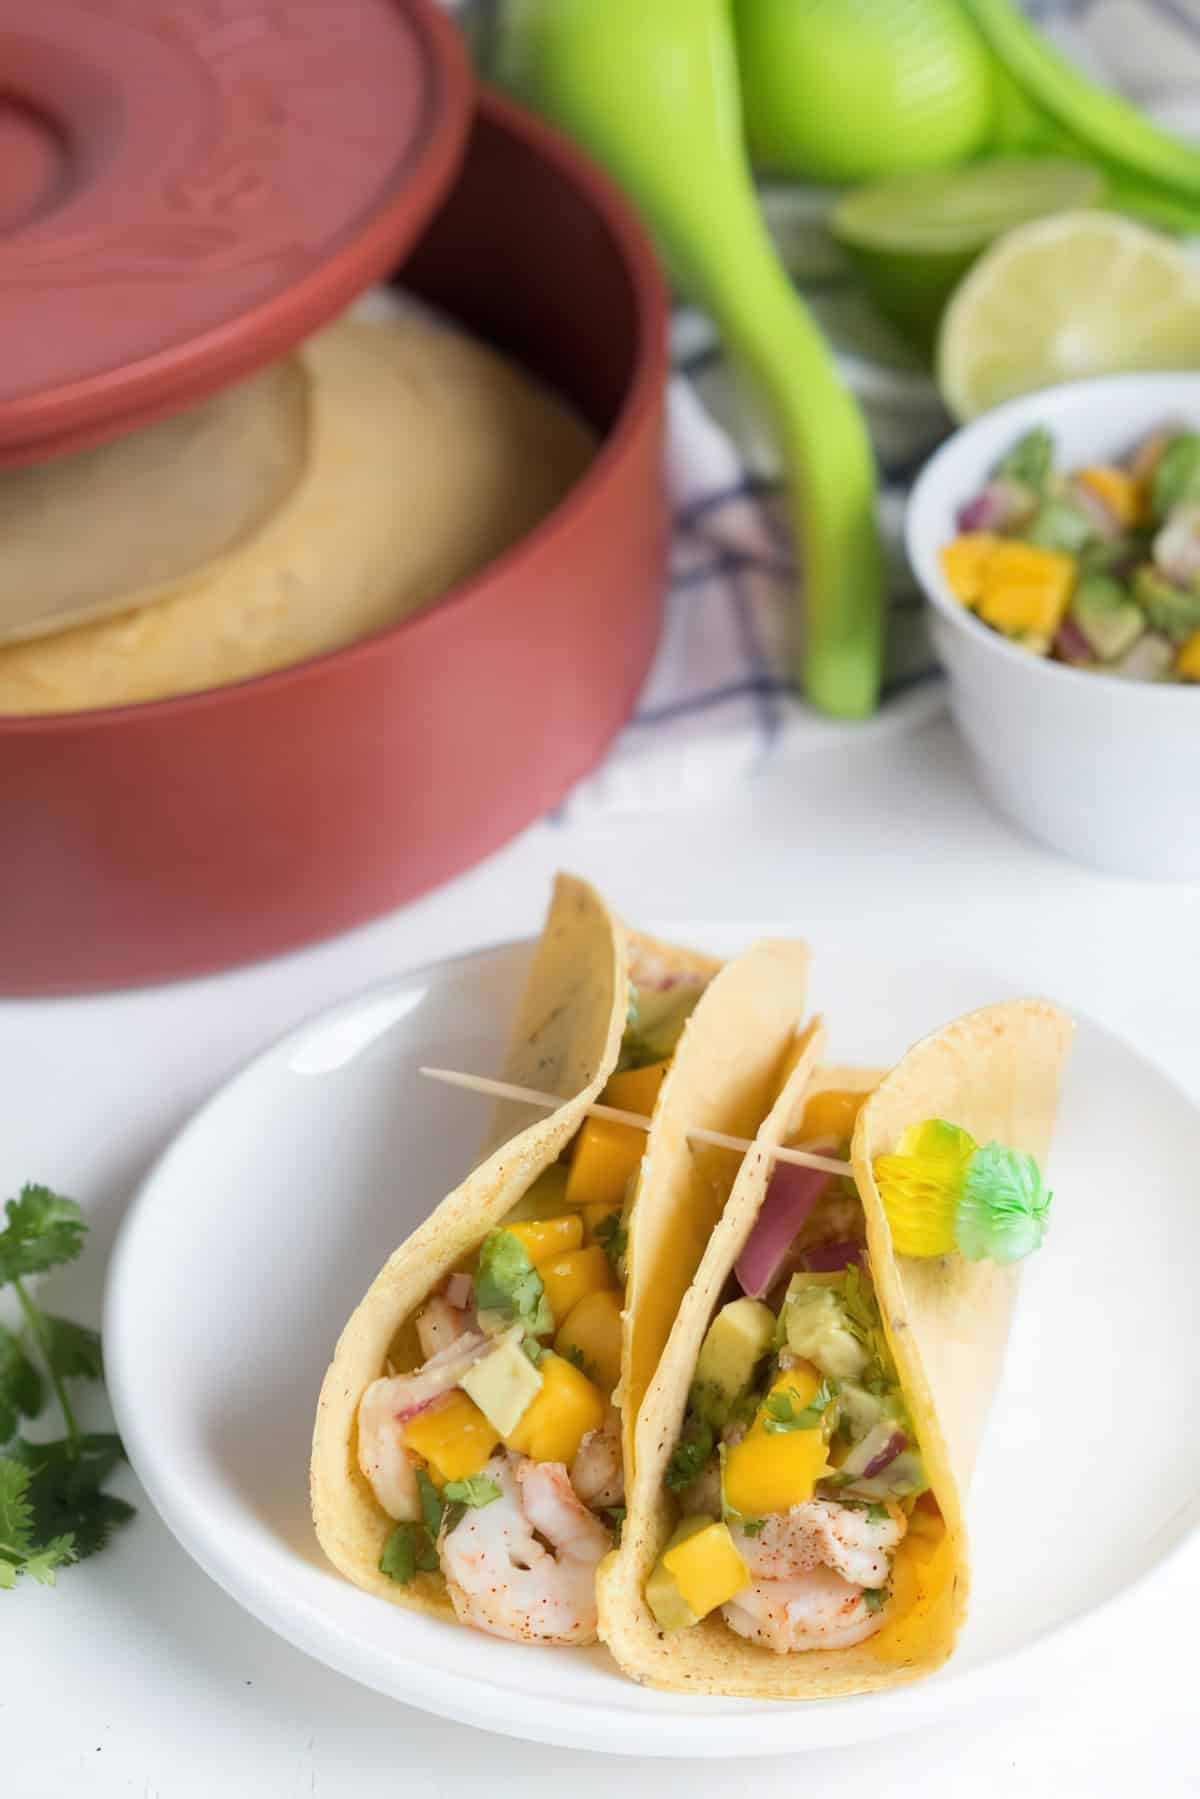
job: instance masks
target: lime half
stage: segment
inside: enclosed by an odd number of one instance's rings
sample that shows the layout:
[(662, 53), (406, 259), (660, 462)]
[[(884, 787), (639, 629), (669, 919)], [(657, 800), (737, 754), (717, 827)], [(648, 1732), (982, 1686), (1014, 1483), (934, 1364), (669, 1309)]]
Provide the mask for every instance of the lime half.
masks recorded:
[(1002, 157), (950, 172), (927, 172), (882, 182), (848, 192), (834, 207), (830, 222), (833, 234), (857, 266), (881, 311), (925, 351), (932, 351), (939, 318), (951, 292), (973, 262), (995, 238), (1014, 227), (1057, 212), (1100, 204), (1104, 197), (1104, 178), (1087, 164), (1056, 158)]
[(946, 405), (959, 419), (971, 418), (1010, 397), (1059, 382), (1116, 371), (1200, 368), (1200, 269), (1173, 241), (1116, 215), (1086, 211), (1063, 213), (1022, 226), (999, 239), (966, 276), (946, 309), (937, 342), (937, 377)]

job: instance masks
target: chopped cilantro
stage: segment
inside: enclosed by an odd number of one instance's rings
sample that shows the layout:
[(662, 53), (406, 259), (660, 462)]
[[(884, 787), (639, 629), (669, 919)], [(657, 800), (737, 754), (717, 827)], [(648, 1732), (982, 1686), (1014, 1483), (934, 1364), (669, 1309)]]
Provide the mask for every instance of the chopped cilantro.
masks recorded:
[(499, 1312), (522, 1324), (527, 1334), (534, 1336), (547, 1335), (554, 1327), (554, 1318), (541, 1279), (520, 1239), (512, 1233), (501, 1228), (490, 1232), (481, 1246), (475, 1284), (475, 1299), (478, 1312)]
[(594, 1230), (595, 1239), (603, 1248), (614, 1271), (619, 1273), (621, 1264), (627, 1250), (628, 1232), (622, 1221), (620, 1212), (614, 1211), (599, 1221)]
[(478, 1508), (488, 1505), (501, 1496), (500, 1486), (487, 1475), (477, 1474), (461, 1479), (448, 1481), (443, 1490), (443, 1497), (449, 1503), (462, 1505), (469, 1508)]
[(868, 1522), (879, 1523), (888, 1522), (890, 1517), (886, 1506), (877, 1502), (872, 1502), (867, 1508), (866, 1515)]
[(621, 1542), (625, 1520), (627, 1515), (627, 1510), (624, 1505), (604, 1507), (608, 1516), (612, 1519), (614, 1532), (614, 1544), (619, 1547)]
[(436, 1540), (442, 1521), (444, 1509), (443, 1500), (428, 1473), (423, 1468), (417, 1470), (416, 1478), (425, 1527), (431, 1538)]
[(878, 1588), (872, 1589), (868, 1588), (863, 1590), (863, 1597), (868, 1610), (872, 1614), (878, 1612), (885, 1603), (887, 1598), (887, 1588)]
[(765, 1418), (764, 1427), (767, 1433), (776, 1434), (798, 1430), (816, 1429), (822, 1424), (825, 1413), (836, 1397), (839, 1390), (838, 1383), (827, 1379), (822, 1381), (811, 1401), (806, 1406), (801, 1400), (799, 1392), (793, 1387), (786, 1392), (769, 1394), (764, 1403)]
[(582, 1373), (588, 1374), (588, 1367), (582, 1351), (578, 1345), (571, 1344), (563, 1347), (556, 1352), (571, 1363)]
[(683, 1429), (670, 1458), (665, 1476), (665, 1482), (669, 1489), (676, 1492), (683, 1490), (695, 1479), (710, 1459), (714, 1446), (714, 1435), (711, 1427), (701, 1419), (691, 1416), (685, 1420)]
[(379, 1563), (379, 1570), (398, 1584), (408, 1584), (418, 1572), (436, 1572), (440, 1567), (437, 1551), (424, 1524), (406, 1522), (397, 1524), (387, 1539)]

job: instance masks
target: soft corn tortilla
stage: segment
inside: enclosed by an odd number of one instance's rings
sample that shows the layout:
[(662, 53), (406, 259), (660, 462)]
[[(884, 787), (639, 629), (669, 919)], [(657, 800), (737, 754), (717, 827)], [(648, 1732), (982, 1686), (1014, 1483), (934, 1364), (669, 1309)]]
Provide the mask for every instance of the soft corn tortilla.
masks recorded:
[(752, 1139), (777, 1093), (805, 1011), (810, 954), (806, 943), (791, 940), (763, 940), (726, 965), (711, 982), (687, 1024), (659, 1094), (628, 1223), (622, 1378), (616, 1397), (620, 1409), (627, 1483), (638, 1452), (634, 1435), (638, 1414), (684, 1297), (700, 1265), (742, 1162), (736, 1152), (688, 1141), (687, 1129), (700, 1128)]
[(309, 434), (310, 378), (300, 358), (287, 358), (185, 411), (113, 441), (46, 462), (0, 472), (0, 643), (42, 636), (167, 596), (179, 579), (212, 564), (247, 542), (286, 501), (304, 472)]
[(394, 1523), (379, 1506), (357, 1463), (356, 1415), (360, 1397), (391, 1359), (398, 1367), (415, 1367), (421, 1359), (415, 1335), (415, 1313), (451, 1270), (469, 1265), (488, 1231), (499, 1224), (573, 1137), (615, 1066), (626, 1021), (630, 972), (709, 980), (722, 966), (716, 959), (627, 931), (587, 882), (559, 875), (545, 929), (531, 966), (504, 1071), (504, 1079), (565, 1096), (557, 1111), (511, 1134), (529, 1110), (508, 1105), (497, 1108), (489, 1130), (486, 1158), (387, 1261), (342, 1333), (322, 1388), (315, 1425), (311, 1466), (311, 1502), (316, 1533), (329, 1559), (353, 1582), (398, 1604), (452, 1618), (454, 1614), (440, 1573), (423, 1574), (401, 1586), (379, 1572), (378, 1562)]
[[(602, 1564), (598, 1578), (601, 1636), (626, 1674), (663, 1689), (759, 1698), (815, 1699), (878, 1690), (928, 1675), (950, 1656), (965, 1609), (969, 1573), (963, 1507), (981, 1429), (1001, 1368), (1019, 1272), (954, 1256), (927, 1261), (896, 1257), (871, 1170), (875, 1156), (894, 1150), (906, 1125), (940, 1116), (963, 1126), (979, 1141), (997, 1140), (1045, 1159), (1053, 1131), (1061, 1075), (1073, 1028), (1066, 1016), (1042, 1000), (1000, 1004), (961, 1018), (919, 1043), (876, 1085), (879, 1071), (814, 1070), (820, 1051), (820, 1030), (811, 1036), (746, 1160), (693, 1286), (683, 1302), (636, 1425), (635, 1475), (621, 1547)], [(661, 1633), (644, 1598), (644, 1586), (673, 1528), (676, 1512), (661, 1483), (685, 1413), (688, 1393), (703, 1336), (764, 1200), (771, 1164), (763, 1151), (794, 1136), (812, 1093), (838, 1088), (873, 1091), (859, 1114), (851, 1156), (866, 1218), (868, 1252), (885, 1331), (953, 1547), (954, 1571), (934, 1620), (935, 1648), (919, 1662), (884, 1662), (867, 1642), (849, 1649), (780, 1655), (740, 1638), (715, 1614), (689, 1630)]]
[(0, 715), (94, 709), (213, 688), (290, 665), (398, 622), (479, 570), (538, 524), (579, 478), (595, 452), (595, 438), (565, 403), (490, 348), (418, 312), (375, 320), (342, 320), (311, 339), (292, 359), (190, 412), (131, 437), (34, 470), (0, 472), (0, 525), (6, 550), (0, 584), (0, 643), (50, 620), (75, 627), (0, 647)]

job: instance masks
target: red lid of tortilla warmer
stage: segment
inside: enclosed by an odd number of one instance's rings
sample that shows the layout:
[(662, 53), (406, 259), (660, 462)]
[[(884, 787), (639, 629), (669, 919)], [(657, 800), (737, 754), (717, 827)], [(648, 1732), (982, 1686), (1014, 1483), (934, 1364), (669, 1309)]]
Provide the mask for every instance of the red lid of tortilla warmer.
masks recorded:
[(433, 0), (52, 0), (0, 0), (0, 466), (34, 461), (116, 435), (178, 409), (285, 352), (397, 263), (437, 207), (461, 161), (472, 104), (472, 79), (456, 30)]

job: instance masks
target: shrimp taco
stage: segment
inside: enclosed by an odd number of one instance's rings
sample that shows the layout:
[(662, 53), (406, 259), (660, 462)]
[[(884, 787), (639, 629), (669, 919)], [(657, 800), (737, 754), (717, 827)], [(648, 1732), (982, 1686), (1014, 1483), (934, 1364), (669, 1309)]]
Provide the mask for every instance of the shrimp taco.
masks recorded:
[[(636, 1422), (634, 1470), (622, 1543), (598, 1575), (600, 1634), (625, 1672), (657, 1688), (755, 1697), (816, 1698), (875, 1690), (932, 1673), (951, 1653), (964, 1614), (969, 1576), (963, 1507), (983, 1423), (1001, 1370), (1019, 1272), (1012, 1262), (1040, 1242), (1049, 1200), (1037, 1166), (1049, 1147), (1072, 1024), (1050, 1004), (1004, 1003), (963, 1017), (916, 1045), (891, 1072), (818, 1067), (823, 1037), (818, 1024), (749, 1151), (674, 1326)], [(840, 1174), (773, 1160), (776, 1147), (794, 1142), (852, 1165)]]
[[(310, 1482), (314, 1523), (325, 1554), (355, 1584), (390, 1600), (518, 1641), (582, 1645), (596, 1640), (595, 1570), (613, 1545), (623, 1514), (632, 1421), (737, 1171), (727, 1152), (689, 1146), (685, 1125), (753, 1135), (772, 1101), (804, 1004), (808, 956), (801, 943), (761, 943), (728, 965), (625, 929), (588, 884), (562, 875), (528, 976), (504, 1079), (563, 1096), (555, 1112), (519, 1129), (523, 1108), (510, 1102), (497, 1112), (482, 1162), (389, 1259), (346, 1326), (323, 1384), (314, 1435)], [(588, 1114), (596, 1100), (652, 1119), (649, 1131)]]

